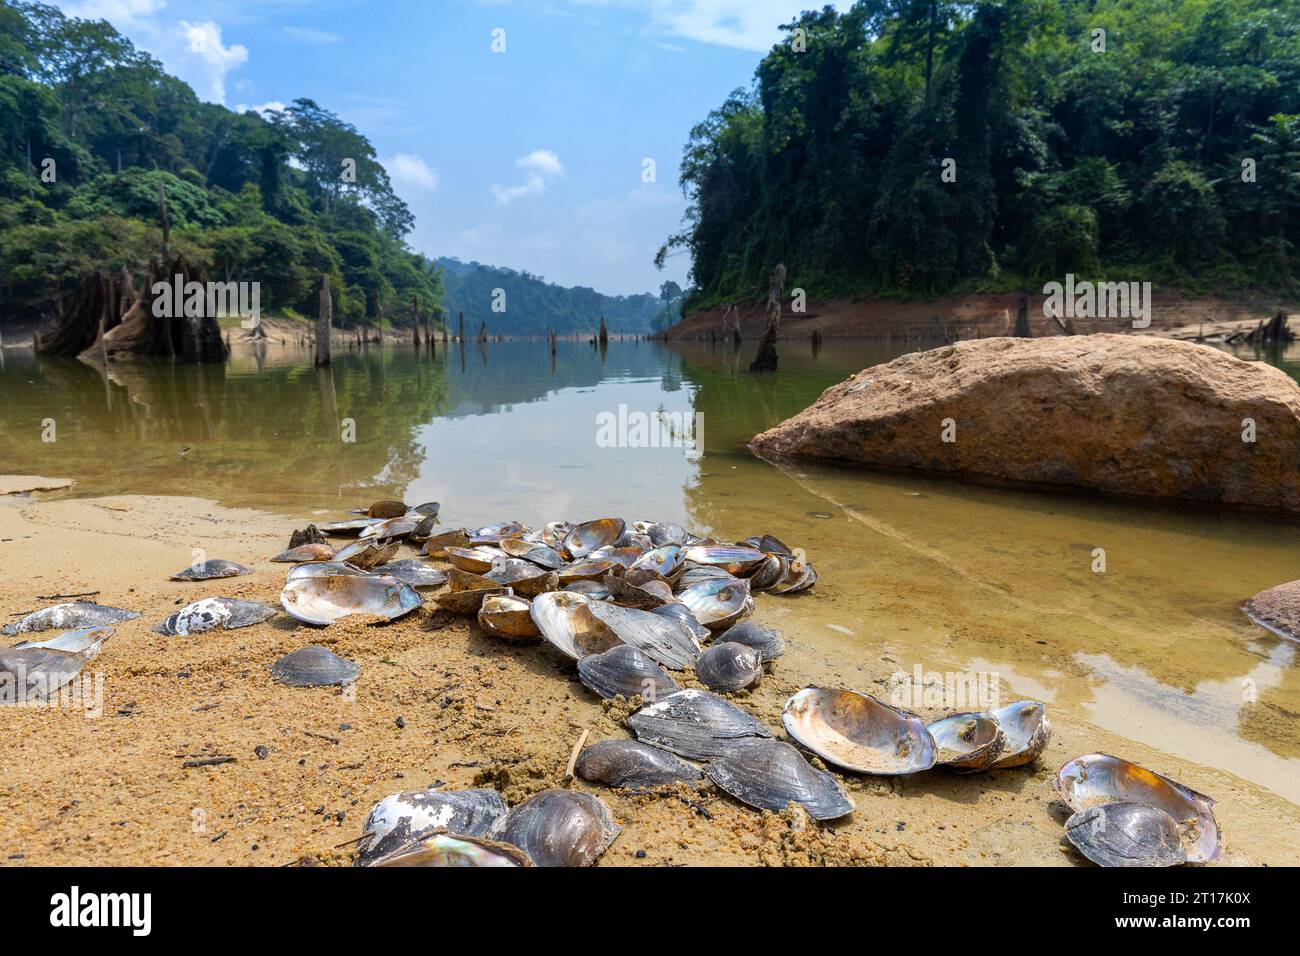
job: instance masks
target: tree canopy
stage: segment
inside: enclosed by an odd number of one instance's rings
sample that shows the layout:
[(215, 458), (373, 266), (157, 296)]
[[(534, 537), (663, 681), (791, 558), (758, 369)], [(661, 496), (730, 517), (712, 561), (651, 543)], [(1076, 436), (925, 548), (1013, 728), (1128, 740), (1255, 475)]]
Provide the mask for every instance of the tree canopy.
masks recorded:
[(805, 14), (783, 27), (786, 37), (761, 61), (751, 88), (737, 90), (692, 130), (683, 154), (681, 184), (690, 204), (682, 229), (661, 248), (658, 262), (679, 249), (692, 257), (693, 307), (761, 293), (776, 262), (786, 263), (792, 286), (820, 295), (869, 294), (917, 295), (1019, 286), (1065, 272), (1201, 286), (1299, 289), (1300, 187), (1300, 0), (860, 0), (843, 14), (830, 7)]

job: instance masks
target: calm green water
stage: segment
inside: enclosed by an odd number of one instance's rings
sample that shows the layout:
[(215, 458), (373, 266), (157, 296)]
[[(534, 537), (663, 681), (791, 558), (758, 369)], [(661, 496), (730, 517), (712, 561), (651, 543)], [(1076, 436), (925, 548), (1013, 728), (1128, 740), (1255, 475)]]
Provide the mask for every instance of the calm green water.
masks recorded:
[[(76, 495), (181, 493), (298, 516), (337, 513), (381, 497), (443, 502), (443, 521), (453, 527), (513, 519), (531, 523), (607, 515), (675, 521), (731, 539), (766, 531), (807, 550), (822, 576), (816, 594), (762, 602), (761, 615), (810, 648), (846, 683), (870, 690), (869, 676), (901, 670), (993, 672), (1007, 693), (1035, 697), (1122, 737), (1207, 766), (1222, 768), (1300, 803), (1300, 647), (1253, 627), (1238, 611), (1242, 599), (1263, 588), (1300, 577), (1300, 526), (1254, 515), (968, 486), (952, 482), (811, 466), (779, 469), (754, 458), (743, 446), (753, 434), (801, 410), (830, 385), (899, 351), (864, 342), (785, 343), (778, 376), (748, 375), (749, 350), (614, 341), (604, 354), (585, 343), (561, 342), (557, 357), (540, 341), (441, 348), (433, 359), (404, 346), (341, 354), (330, 370), (317, 371), (304, 351), (276, 346), (238, 352), (226, 368), (115, 363), (106, 377), (94, 367), (7, 349), (0, 372), (0, 471), (77, 478)], [(619, 416), (666, 413), (680, 424), (702, 420), (702, 455), (682, 447), (604, 447), (599, 416)], [(1300, 379), (1300, 349), (1262, 356)], [(1106, 548), (1107, 573), (1092, 572), (1092, 552)], [(0, 549), (0, 574), (14, 574), (19, 563)], [(52, 419), (56, 441), (41, 441)]]

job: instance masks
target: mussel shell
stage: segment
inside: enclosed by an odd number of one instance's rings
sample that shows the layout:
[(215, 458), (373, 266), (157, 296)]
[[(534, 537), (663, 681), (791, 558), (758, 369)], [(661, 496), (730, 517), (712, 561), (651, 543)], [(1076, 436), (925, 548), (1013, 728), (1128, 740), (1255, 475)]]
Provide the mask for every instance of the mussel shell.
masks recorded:
[(424, 601), (413, 588), (395, 578), (384, 575), (336, 575), (325, 577), (313, 577), (288, 580), (281, 594), (281, 603), (285, 610), (297, 619), (309, 624), (328, 625), (343, 617), (360, 614), (394, 620), (409, 613), (422, 605)]
[(370, 517), (385, 520), (404, 516), (408, 513), (408, 509), (404, 502), (390, 499), (376, 501), (371, 504), (366, 513)]
[(329, 561), (318, 561), (298, 564), (291, 568), (286, 576), (286, 585), (291, 582), (307, 578), (328, 577), (337, 575), (352, 576), (366, 576), (370, 573), (345, 562)]
[(711, 760), (724, 754), (740, 740), (771, 736), (770, 731), (759, 721), (741, 709), (712, 693), (691, 688), (676, 692), (644, 706), (629, 717), (628, 722), (639, 740), (690, 759)]
[(575, 771), (582, 779), (618, 789), (645, 789), (676, 783), (693, 784), (701, 778), (702, 772), (693, 765), (664, 750), (633, 740), (612, 738), (599, 741), (585, 748), (580, 754), (575, 765)]
[(662, 604), (656, 607), (650, 608), (650, 612), (677, 620), (684, 624), (700, 642), (707, 639), (711, 632), (695, 618), (692, 612), (685, 605), (674, 602)]
[(440, 511), (440, 503), (435, 501), (430, 502), (426, 502), (415, 506), (410, 510), (420, 515), (427, 517), (436, 517)]
[(513, 521), (500, 522), (472, 530), (468, 532), (472, 544), (495, 544), (505, 537), (517, 537), (529, 533), (530, 529), (521, 523)]
[(989, 714), (969, 712), (949, 715), (930, 723), (927, 727), (938, 748), (936, 764), (971, 772), (990, 768), (1005, 748), (1005, 737), (998, 722)]
[(793, 556), (793, 551), (779, 539), (772, 535), (765, 534), (748, 537), (741, 543), (754, 548), (769, 555)]
[(368, 528), (380, 523), (383, 519), (365, 517), (329, 523), (321, 525), (318, 530), (327, 535), (335, 536), (354, 537), (360, 534)]
[(759, 625), (751, 620), (745, 620), (730, 627), (715, 638), (715, 644), (727, 642), (742, 644), (753, 648), (758, 651), (764, 663), (782, 657), (785, 651), (785, 644), (780, 631)]
[(678, 690), (676, 682), (646, 654), (632, 646), (618, 645), (598, 654), (587, 655), (578, 662), (577, 668), (581, 682), (603, 698), (610, 699), (619, 696), (630, 698), (639, 694), (644, 702), (651, 702)]
[(644, 553), (631, 565), (632, 569), (646, 569), (665, 579), (670, 580), (682, 571), (685, 560), (685, 551), (680, 545), (665, 545)]
[(424, 516), (405, 514), (401, 516), (388, 519), (363, 529), (360, 534), (360, 538), (373, 538), (377, 540), (399, 540), (409, 537), (424, 520)]
[(646, 610), (652, 610), (673, 600), (671, 590), (666, 583), (656, 577), (639, 583), (630, 580), (625, 576), (612, 571), (604, 576), (603, 582), (611, 602), (624, 606)]
[[(491, 583), (462, 585), (458, 589), (455, 575), (458, 569), (453, 569), (451, 577), (451, 589), (435, 596), (434, 600), (439, 608), (454, 613), (464, 615), (477, 615), (486, 599), (496, 596), (507, 597), (514, 595), (510, 587)], [(476, 575), (469, 575), (485, 583), (488, 580)]]
[(817, 573), (811, 564), (797, 559), (789, 559), (784, 577), (774, 585), (768, 588), (769, 593), (776, 595), (797, 593), (811, 588), (817, 582)]
[(115, 628), (108, 626), (66, 631), (48, 640), (32, 641), (24, 641), (14, 645), (14, 649), (40, 649), (78, 655), (85, 661), (93, 660), (98, 656), (104, 643), (115, 634)]
[(439, 587), (447, 582), (447, 575), (424, 562), (413, 559), (403, 559), (396, 561), (390, 561), (375, 568), (376, 573), (393, 577), (415, 588)]
[(673, 583), (675, 592), (679, 594), (689, 588), (708, 581), (732, 579), (732, 575), (722, 568), (694, 565), (683, 565), (683, 569)]
[(637, 648), (656, 661), (672, 670), (681, 670), (693, 665), (700, 654), (700, 644), (690, 629), (679, 621), (646, 611), (603, 602), (589, 602), (588, 609), (589, 615), (606, 628), (620, 642)]
[(584, 559), (567, 565), (556, 572), (560, 585), (565, 586), (579, 580), (601, 580), (614, 566), (613, 562), (602, 559)]
[(999, 725), (1005, 737), (1005, 745), (997, 761), (993, 763), (992, 769), (1004, 769), (1025, 765), (1036, 759), (1046, 746), (1051, 737), (1051, 727), (1045, 715), (1045, 705), (1041, 702), (1021, 700), (994, 711), (992, 715)]
[(458, 569), (476, 574), (484, 574), (491, 570), (497, 559), (507, 557), (499, 548), (478, 545), (468, 548), (449, 546), (445, 548), (446, 560)]
[(1100, 753), (1094, 753), (1077, 758), (1065, 764), (1058, 773), (1055, 786), (1065, 803), (1075, 812), (1110, 803), (1133, 803), (1156, 808), (1169, 815), (1177, 824), (1188, 862), (1201, 863), (1217, 860), (1221, 851), (1220, 830), (1213, 812), (1214, 800), (1169, 778), (1123, 759)]
[(749, 577), (752, 590), (764, 591), (778, 584), (784, 576), (788, 565), (780, 555), (768, 554), (752, 571)]
[(541, 633), (532, 618), (530, 602), (526, 599), (510, 595), (492, 595), (484, 598), (478, 612), (478, 621), (483, 630), (491, 635), (511, 639), (520, 639), (537, 637)]
[(1065, 833), (1070, 842), (1090, 861), (1104, 867), (1164, 867), (1189, 862), (1180, 837), (1180, 829), (1173, 817), (1156, 807), (1132, 803), (1110, 803), (1089, 807), (1073, 814), (1065, 823)]
[(644, 553), (641, 548), (609, 546), (597, 550), (591, 553), (588, 558), (608, 561), (615, 567), (619, 569), (626, 569), (632, 566)]
[(171, 580), (186, 581), (197, 581), (231, 577), (249, 574), (253, 573), (251, 568), (223, 559), (212, 559), (195, 564), (173, 575)]
[(334, 559), (335, 549), (326, 544), (310, 543), (283, 551), (269, 560), (275, 563), (299, 563), (329, 561)]
[(43, 648), (30, 647), (0, 649), (0, 705), (36, 703), (52, 700), (59, 689), (74, 679), (84, 667), (86, 659), (78, 654)]
[(668, 522), (660, 522), (650, 525), (646, 533), (657, 549), (666, 546), (680, 546), (686, 544), (691, 537), (682, 526)]
[(721, 693), (734, 693), (756, 685), (761, 678), (763, 671), (761, 654), (755, 649), (738, 643), (726, 642), (712, 645), (700, 654), (695, 663), (696, 677), (711, 690)]
[(775, 812), (783, 811), (791, 802), (801, 805), (811, 818), (821, 821), (839, 818), (853, 811), (855, 806), (836, 779), (830, 774), (815, 768), (791, 745), (770, 738), (736, 742), (706, 767), (706, 772), (720, 788), (738, 800), (750, 806)]
[(603, 518), (578, 524), (570, 530), (563, 540), (564, 550), (574, 559), (581, 559), (600, 548), (614, 544), (625, 531), (625, 521), (620, 518)]
[(564, 591), (582, 594), (592, 600), (605, 600), (611, 597), (609, 590), (603, 582), (590, 580), (579, 580), (563, 587)]
[(368, 571), (391, 561), (398, 552), (400, 544), (396, 541), (385, 541), (363, 538), (338, 550), (334, 556), (333, 563), (347, 563), (364, 571)]
[(846, 770), (877, 775), (903, 775), (925, 770), (935, 765), (937, 747), (921, 718), (891, 706), (869, 695), (843, 689), (807, 687), (788, 699), (783, 714), (784, 726), (792, 738), (827, 762)]
[(403, 791), (386, 796), (372, 808), (363, 825), (363, 832), (371, 835), (358, 845), (357, 864), (367, 865), (435, 832), (444, 831), (461, 836), (492, 837), (500, 834), (508, 809), (505, 802), (497, 791), (489, 789), (474, 789), (441, 791), (430, 789), (419, 791)]
[(192, 603), (175, 612), (153, 628), (155, 633), (172, 636), (194, 635), (218, 628), (231, 630), (264, 622), (278, 613), (276, 609), (260, 602), (221, 597), (203, 599)]
[(678, 598), (694, 615), (698, 621), (712, 631), (725, 630), (753, 612), (754, 602), (746, 580), (729, 577), (705, 581), (679, 592)]
[(463, 529), (454, 529), (435, 535), (428, 536), (423, 545), (424, 551), (429, 557), (441, 560), (447, 560), (446, 548), (451, 547), (466, 548), (470, 546), (469, 537)]
[(684, 554), (684, 560), (699, 565), (721, 567), (733, 574), (743, 572), (763, 561), (764, 557), (763, 553), (747, 546), (727, 545), (697, 545), (688, 548)]
[(505, 558), (497, 562), (492, 569), (485, 573), (484, 577), (499, 584), (510, 586), (514, 592), (529, 597), (557, 589), (559, 580), (556, 572), (546, 570), (526, 560), (514, 558)]
[(621, 642), (609, 629), (592, 617), (589, 611), (590, 599), (579, 593), (568, 591), (556, 591), (543, 593), (533, 600), (530, 611), (534, 622), (546, 640), (576, 662), (587, 656), (605, 651)]
[(423, 839), (415, 841), (368, 865), (375, 867), (529, 867), (533, 865), (524, 852), (513, 845), (483, 838), (447, 833), (436, 833)]
[(138, 618), (140, 613), (123, 609), (86, 602), (72, 602), (53, 605), (31, 613), (17, 621), (4, 625), (0, 632), (10, 636), (25, 633), (38, 633), (47, 630), (72, 630), (111, 625)]
[(298, 649), (283, 657), (272, 665), (270, 669), (272, 676), (281, 683), (294, 687), (343, 686), (355, 680), (359, 673), (359, 664), (338, 657), (326, 648), (314, 645)]
[(567, 521), (558, 521), (548, 523), (541, 532), (541, 542), (554, 549), (562, 547), (564, 540), (574, 527), (572, 523)]
[(598, 797), (578, 791), (555, 789), (547, 789), (536, 794), (523, 803), (511, 809), (506, 818), (502, 840), (521, 848), (538, 867), (571, 867), (591, 865), (599, 858), (622, 830), (615, 822), (607, 806)]

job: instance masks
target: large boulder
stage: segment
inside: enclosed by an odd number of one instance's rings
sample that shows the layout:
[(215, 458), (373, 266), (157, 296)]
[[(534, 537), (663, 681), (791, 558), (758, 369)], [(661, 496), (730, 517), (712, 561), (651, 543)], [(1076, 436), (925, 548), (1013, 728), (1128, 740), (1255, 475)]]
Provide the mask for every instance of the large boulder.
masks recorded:
[(1300, 642), (1300, 579), (1262, 591), (1246, 601), (1243, 610), (1252, 621), (1280, 635)]
[(846, 461), (880, 467), (924, 470), (975, 479), (1076, 487), (1116, 494), (1300, 510), (1300, 386), (1283, 372), (1265, 364), (1242, 361), (1211, 347), (1148, 337), (1100, 334), (1025, 340), (1006, 338), (976, 340), (909, 355), (868, 369), (825, 391), (811, 407), (751, 440), (751, 448), (766, 458), (795, 457)]

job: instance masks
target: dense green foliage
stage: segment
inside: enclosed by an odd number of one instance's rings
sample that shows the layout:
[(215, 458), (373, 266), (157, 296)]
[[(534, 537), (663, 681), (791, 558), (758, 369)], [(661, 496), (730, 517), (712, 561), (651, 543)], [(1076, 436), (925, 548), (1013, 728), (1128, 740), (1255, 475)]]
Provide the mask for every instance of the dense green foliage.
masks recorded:
[(170, 241), (214, 279), (261, 282), (263, 310), (315, 315), (321, 273), (331, 276), (337, 323), (347, 326), (384, 321), (409, 325), (414, 299), (425, 312), (438, 308), (442, 292), (438, 269), (403, 244), (414, 221), (362, 133), (310, 100), (302, 99), (274, 114), (238, 113), (199, 100), (192, 90), (104, 22), (69, 18), (48, 5), (0, 0), (0, 320), (46, 318), (60, 313), (82, 275), (95, 269), (130, 267), (139, 279), (160, 241), (159, 185), (165, 188), (173, 229)]
[(908, 295), (1016, 287), (1072, 271), (1079, 275), (1172, 282), (1190, 288), (1249, 286), (1297, 291), (1300, 253), (1300, 0), (862, 0), (841, 15), (832, 8), (803, 14), (760, 64), (752, 89), (736, 91), (691, 132), (680, 179), (691, 204), (681, 233), (669, 239), (658, 260), (680, 247), (691, 255), (695, 306), (763, 293), (776, 262), (788, 265), (788, 285), (819, 295), (867, 293)]
[[(561, 287), (529, 273), (442, 257), (435, 262), (442, 269), (445, 288), (445, 320), (452, 331), (456, 332), (460, 313), (464, 312), (466, 336), (474, 337), (485, 321), (490, 335), (542, 335), (550, 328), (559, 335), (594, 334), (603, 316), (610, 333), (642, 334), (666, 328), (678, 320), (681, 290), (673, 283), (665, 283), (661, 298), (648, 294), (608, 296), (586, 287)], [(493, 301), (501, 301), (505, 311), (493, 311)], [(503, 299), (496, 296), (497, 290), (503, 290)]]

